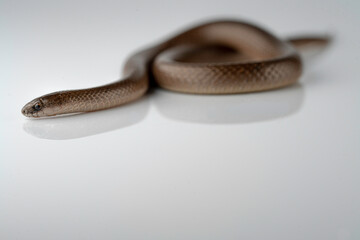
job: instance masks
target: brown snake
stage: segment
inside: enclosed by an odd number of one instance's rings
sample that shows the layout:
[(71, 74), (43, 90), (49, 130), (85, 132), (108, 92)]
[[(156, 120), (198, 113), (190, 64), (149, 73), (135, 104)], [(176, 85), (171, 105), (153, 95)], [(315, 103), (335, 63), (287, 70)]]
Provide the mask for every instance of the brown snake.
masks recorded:
[(300, 77), (302, 70), (302, 64), (298, 50), (305, 44), (326, 45), (328, 39), (320, 37), (281, 40), (270, 33), (252, 24), (236, 21), (216, 21), (197, 26), (181, 33), (153, 47), (138, 52), (129, 57), (124, 67), (124, 78), (113, 83), (97, 87), (84, 89), (55, 92), (37, 98), (28, 103), (23, 107), (22, 112), (25, 116), (33, 118), (52, 116), (64, 114), (96, 111), (115, 107), (138, 99), (148, 91), (151, 78), (161, 87), (172, 91), (197, 94), (228, 94), (261, 91), (284, 87), (295, 83)]

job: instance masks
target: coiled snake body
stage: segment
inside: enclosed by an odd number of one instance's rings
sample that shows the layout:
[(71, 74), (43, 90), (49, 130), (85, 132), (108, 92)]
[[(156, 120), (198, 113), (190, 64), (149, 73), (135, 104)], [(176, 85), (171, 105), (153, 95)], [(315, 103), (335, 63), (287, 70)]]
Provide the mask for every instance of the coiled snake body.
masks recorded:
[(117, 106), (136, 100), (146, 93), (150, 84), (150, 79), (155, 79), (156, 84), (163, 88), (178, 92), (198, 94), (228, 94), (261, 91), (283, 87), (295, 83), (300, 77), (302, 70), (302, 65), (297, 48), (302, 45), (313, 42), (322, 44), (326, 42), (326, 38), (302, 38), (285, 41), (281, 40), (270, 33), (252, 24), (236, 21), (217, 21), (200, 25), (183, 32), (156, 46), (137, 52), (128, 59), (125, 65), (123, 79), (107, 85), (85, 89), (54, 92), (35, 99), (25, 105), (21, 112), (26, 116), (36, 118), (64, 114), (96, 111)]

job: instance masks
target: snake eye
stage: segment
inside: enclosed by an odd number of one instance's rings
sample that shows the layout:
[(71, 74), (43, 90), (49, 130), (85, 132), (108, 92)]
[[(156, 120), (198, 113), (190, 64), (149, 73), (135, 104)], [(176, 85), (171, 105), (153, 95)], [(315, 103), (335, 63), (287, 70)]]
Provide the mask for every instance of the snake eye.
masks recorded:
[(40, 104), (36, 103), (33, 108), (37, 111), (39, 111), (41, 108)]

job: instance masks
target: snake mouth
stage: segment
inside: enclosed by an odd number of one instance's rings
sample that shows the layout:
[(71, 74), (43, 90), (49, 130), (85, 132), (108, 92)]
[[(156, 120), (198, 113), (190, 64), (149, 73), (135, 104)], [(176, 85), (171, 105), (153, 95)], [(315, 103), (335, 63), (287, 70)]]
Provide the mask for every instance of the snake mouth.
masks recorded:
[(33, 118), (37, 117), (33, 114), (35, 113), (32, 113), (25, 109), (22, 109), (22, 114), (26, 117)]

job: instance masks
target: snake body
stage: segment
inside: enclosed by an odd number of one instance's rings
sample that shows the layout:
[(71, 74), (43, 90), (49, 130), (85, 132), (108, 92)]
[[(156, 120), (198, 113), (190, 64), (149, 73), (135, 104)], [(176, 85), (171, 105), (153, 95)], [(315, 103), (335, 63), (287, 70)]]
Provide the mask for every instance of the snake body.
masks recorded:
[(228, 94), (261, 91), (284, 87), (295, 83), (300, 77), (302, 70), (302, 64), (297, 47), (310, 42), (324, 42), (324, 39), (316, 38), (295, 39), (286, 41), (278, 38), (261, 28), (249, 23), (237, 21), (214, 21), (191, 28), (159, 44), (140, 51), (129, 57), (124, 68), (124, 76), (121, 80), (102, 86), (84, 89), (54, 92), (35, 99), (26, 104), (22, 110), (24, 116), (36, 118), (65, 114), (96, 111), (115, 107), (138, 99), (148, 91), (152, 79), (161, 87), (172, 91), (196, 94)]

